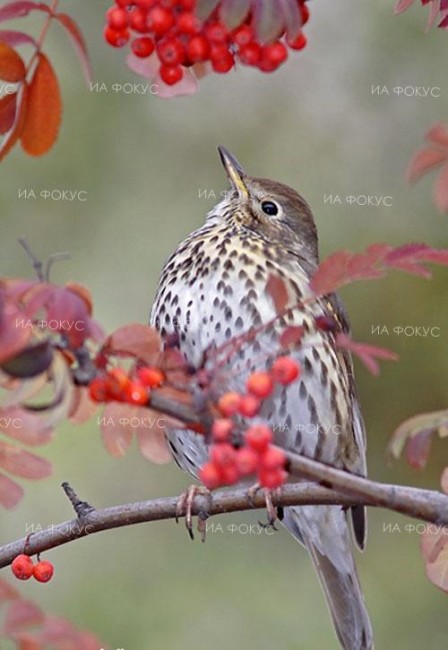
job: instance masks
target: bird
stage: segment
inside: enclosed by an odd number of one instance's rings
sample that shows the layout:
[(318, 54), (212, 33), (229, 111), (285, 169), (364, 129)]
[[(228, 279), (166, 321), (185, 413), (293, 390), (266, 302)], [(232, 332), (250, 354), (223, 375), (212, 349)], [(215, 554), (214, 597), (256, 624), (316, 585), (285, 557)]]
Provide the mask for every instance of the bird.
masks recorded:
[[(298, 380), (289, 386), (278, 387), (272, 397), (264, 402), (259, 418), (271, 425), (278, 446), (361, 476), (366, 476), (366, 435), (355, 384), (352, 359), (349, 352), (335, 347), (335, 332), (315, 329), (316, 317), (331, 318), (341, 332), (350, 333), (350, 325), (344, 305), (336, 293), (311, 299), (310, 281), (319, 264), (317, 227), (311, 209), (303, 197), (287, 185), (268, 179), (250, 176), (231, 153), (223, 147), (217, 147), (230, 187), (223, 198), (207, 215), (204, 223), (181, 242), (163, 266), (149, 320), (165, 341), (174, 337), (187, 362), (192, 368), (208, 367), (211, 373), (216, 369), (218, 386), (237, 391), (243, 391), (248, 373), (268, 367), (278, 350), (280, 334), (291, 326), (300, 326), (306, 334), (306, 344), (292, 350), (291, 355), (300, 364), (302, 371)], [(345, 650), (372, 650), (373, 632), (358, 576), (353, 553), (354, 546), (364, 549), (366, 538), (365, 507), (355, 506), (348, 510), (336, 505), (307, 505), (284, 508), (282, 524), (308, 551), (322, 587), (340, 646)], [(195, 431), (172, 427), (167, 430), (168, 445), (178, 465), (197, 479), (199, 470), (208, 458), (209, 442)], [(266, 289), (268, 279), (274, 275), (279, 277), (287, 291), (289, 304), (299, 306), (278, 317), (272, 295)], [(214, 352), (254, 329), (258, 333), (234, 350), (217, 369)]]

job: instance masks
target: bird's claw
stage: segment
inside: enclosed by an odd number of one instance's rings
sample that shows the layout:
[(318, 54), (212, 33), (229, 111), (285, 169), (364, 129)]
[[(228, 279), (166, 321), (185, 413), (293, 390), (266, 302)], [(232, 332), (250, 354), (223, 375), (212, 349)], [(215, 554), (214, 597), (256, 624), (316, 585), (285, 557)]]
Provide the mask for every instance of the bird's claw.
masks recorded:
[(254, 499), (257, 492), (261, 490), (263, 493), (265, 501), (267, 516), (267, 523), (259, 522), (259, 525), (265, 528), (271, 528), (276, 531), (275, 522), (279, 519), (279, 515), (276, 506), (274, 506), (273, 499), (277, 500), (281, 493), (280, 488), (272, 490), (261, 487), (258, 483), (249, 488), (247, 495), (251, 505), (254, 506)]
[[(195, 497), (199, 494), (207, 497), (209, 501), (211, 501), (212, 495), (208, 489), (202, 486), (192, 485), (180, 496), (176, 508), (175, 520), (178, 524), (180, 517), (185, 516), (185, 524), (191, 540), (194, 540), (193, 523), (193, 510)], [(205, 542), (206, 534), (206, 522), (209, 516), (207, 510), (202, 510), (198, 512), (198, 522), (197, 529), (201, 536), (201, 541)]]

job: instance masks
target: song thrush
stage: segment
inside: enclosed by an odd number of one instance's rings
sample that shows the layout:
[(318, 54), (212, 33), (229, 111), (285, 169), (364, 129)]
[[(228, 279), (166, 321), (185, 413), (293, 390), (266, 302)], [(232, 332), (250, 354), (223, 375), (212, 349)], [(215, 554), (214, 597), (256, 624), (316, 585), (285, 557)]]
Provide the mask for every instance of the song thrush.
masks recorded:
[[(225, 368), (218, 371), (222, 389), (243, 391), (248, 372), (267, 367), (278, 352), (279, 336), (286, 327), (300, 324), (306, 333), (306, 344), (292, 354), (302, 365), (301, 380), (280, 389), (264, 405), (259, 417), (272, 426), (277, 445), (361, 475), (366, 475), (364, 427), (356, 394), (351, 356), (335, 347), (333, 332), (315, 329), (316, 316), (331, 316), (341, 329), (347, 333), (349, 326), (343, 305), (334, 293), (316, 301), (306, 301), (310, 294), (309, 281), (318, 264), (318, 239), (313, 215), (306, 201), (291, 188), (271, 180), (250, 177), (228, 151), (218, 148), (232, 190), (207, 216), (205, 224), (186, 238), (165, 263), (151, 314), (151, 323), (164, 335), (177, 333), (180, 347), (190, 364), (199, 367), (204, 361), (213, 372), (213, 349), (253, 328), (271, 323), (229, 357)], [(303, 506), (286, 508), (282, 524), (308, 549), (322, 585), (341, 646), (346, 650), (369, 650), (373, 648), (372, 631), (355, 567), (346, 512), (340, 506)], [(202, 436), (187, 430), (169, 430), (169, 443), (177, 463), (195, 477), (207, 458), (207, 445)], [(279, 275), (287, 288), (291, 305), (305, 301), (308, 305), (295, 310), (286, 317), (277, 318), (273, 301), (266, 289), (269, 274)], [(355, 506), (350, 514), (355, 539), (360, 547), (365, 546), (365, 509)]]

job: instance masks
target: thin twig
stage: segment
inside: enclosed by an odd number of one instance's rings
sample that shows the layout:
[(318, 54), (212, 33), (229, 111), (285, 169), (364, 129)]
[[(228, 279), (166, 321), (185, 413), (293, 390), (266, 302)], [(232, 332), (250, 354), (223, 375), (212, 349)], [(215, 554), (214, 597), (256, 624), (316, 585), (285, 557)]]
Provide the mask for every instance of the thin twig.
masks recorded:
[[(300, 457), (289, 459), (294, 462), (293, 472), (299, 471), (302, 475), (320, 472), (320, 480), (334, 484), (341, 483), (342, 489), (333, 489), (312, 483), (286, 484), (273, 498), (274, 506), (313, 505), (335, 504), (344, 507), (360, 504), (383, 507), (433, 523), (448, 526), (448, 497), (438, 492), (402, 486), (381, 484)], [(76, 518), (34, 533), (0, 548), (0, 568), (9, 565), (16, 556), (23, 552), (26, 543), (27, 554), (32, 555), (46, 551), (98, 532), (148, 522), (175, 518), (179, 497), (168, 497), (147, 501), (128, 504), (87, 512), (81, 519)], [(265, 496), (262, 490), (251, 496), (245, 487), (215, 492), (210, 499), (200, 494), (193, 501), (192, 514), (197, 515), (202, 512), (211, 515), (265, 508)], [(358, 493), (357, 498), (347, 493)]]

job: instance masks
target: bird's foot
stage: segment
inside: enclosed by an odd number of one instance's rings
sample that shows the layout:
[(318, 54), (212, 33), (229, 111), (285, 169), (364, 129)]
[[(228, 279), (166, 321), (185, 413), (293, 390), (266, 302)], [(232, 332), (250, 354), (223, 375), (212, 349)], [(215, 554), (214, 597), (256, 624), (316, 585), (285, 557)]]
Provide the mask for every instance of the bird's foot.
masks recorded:
[(258, 491), (262, 491), (264, 496), (267, 515), (267, 522), (259, 522), (259, 525), (265, 528), (271, 528), (276, 531), (275, 523), (281, 516), (280, 512), (274, 504), (274, 500), (277, 500), (281, 494), (281, 488), (277, 488), (273, 490), (259, 486), (261, 485), (257, 483), (248, 489), (248, 495), (249, 502), (253, 505), (253, 500)]
[[(213, 494), (208, 489), (203, 486), (191, 485), (180, 497), (177, 504), (175, 518), (177, 523), (179, 522), (179, 518), (183, 516), (185, 517), (185, 524), (191, 540), (194, 540), (193, 523), (193, 510), (195, 497), (198, 495), (206, 496), (210, 503)], [(197, 529), (201, 536), (201, 541), (204, 542), (206, 537), (206, 522), (208, 518), (208, 509), (203, 510), (199, 510), (197, 514), (198, 520)]]

